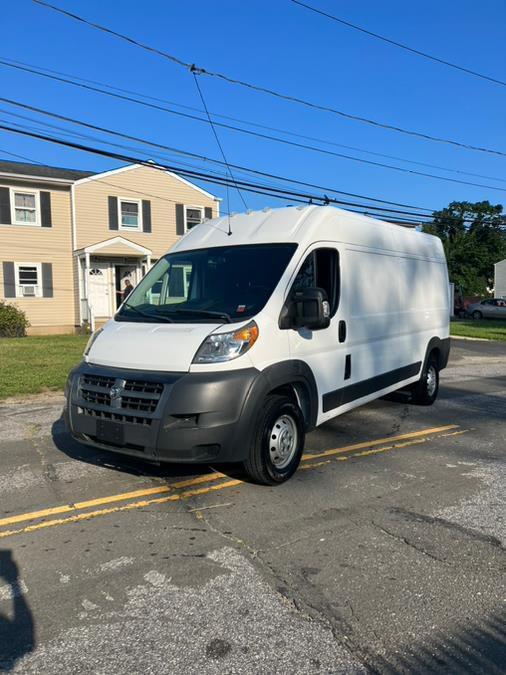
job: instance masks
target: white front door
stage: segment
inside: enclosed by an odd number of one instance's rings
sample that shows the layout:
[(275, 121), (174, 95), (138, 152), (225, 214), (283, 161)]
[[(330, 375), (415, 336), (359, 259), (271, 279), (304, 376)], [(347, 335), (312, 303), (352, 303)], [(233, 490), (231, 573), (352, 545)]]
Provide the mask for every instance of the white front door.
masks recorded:
[(307, 254), (299, 269), (291, 287), (291, 291), (319, 287), (326, 291), (330, 307), (331, 317), (330, 325), (326, 329), (312, 331), (303, 329), (289, 331), (290, 355), (292, 359), (300, 360), (308, 364), (315, 377), (319, 393), (320, 407), (318, 419), (319, 423), (333, 416), (335, 409), (341, 405), (341, 391), (351, 376), (351, 357), (347, 356), (345, 313), (343, 309), (344, 302), (340, 302), (340, 277), (339, 252), (333, 243), (327, 244), (323, 242), (315, 246), (311, 252)]
[(88, 274), (88, 300), (94, 317), (111, 317), (111, 310), (110, 283), (110, 265), (106, 262), (91, 262)]

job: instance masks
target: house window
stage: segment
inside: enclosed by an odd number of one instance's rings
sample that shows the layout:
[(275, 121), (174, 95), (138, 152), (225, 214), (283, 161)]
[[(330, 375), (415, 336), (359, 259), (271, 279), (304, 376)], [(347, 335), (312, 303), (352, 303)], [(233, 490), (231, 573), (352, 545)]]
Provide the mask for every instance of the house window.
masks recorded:
[(15, 263), (16, 281), (16, 297), (39, 297), (42, 295), (41, 290), (41, 267), (40, 263)]
[(119, 198), (119, 228), (122, 230), (142, 230), (141, 203), (139, 200), (128, 200)]
[(11, 206), (12, 220), (13, 224), (35, 226), (40, 225), (40, 221), (39, 196), (38, 192), (18, 190), (11, 190), (10, 196), (11, 198)]
[(204, 211), (203, 207), (185, 206), (185, 232), (200, 224), (204, 221)]

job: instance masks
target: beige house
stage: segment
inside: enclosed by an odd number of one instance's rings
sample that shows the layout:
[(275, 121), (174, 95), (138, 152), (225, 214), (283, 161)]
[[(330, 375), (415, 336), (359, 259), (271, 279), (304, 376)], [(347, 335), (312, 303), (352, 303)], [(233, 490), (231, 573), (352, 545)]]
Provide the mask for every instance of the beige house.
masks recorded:
[(140, 165), (129, 165), (102, 174), (15, 162), (0, 161), (0, 299), (14, 303), (26, 313), (31, 325), (30, 334), (70, 333), (85, 324), (99, 325), (113, 315), (121, 301), (121, 293), (128, 278), (134, 286), (158, 258), (166, 252), (183, 233), (204, 220), (219, 215), (219, 199), (175, 174)]

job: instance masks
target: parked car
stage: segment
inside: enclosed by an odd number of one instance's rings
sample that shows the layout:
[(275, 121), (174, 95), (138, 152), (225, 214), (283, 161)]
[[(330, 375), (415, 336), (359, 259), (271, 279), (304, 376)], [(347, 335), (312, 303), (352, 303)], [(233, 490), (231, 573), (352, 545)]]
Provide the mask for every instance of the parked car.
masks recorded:
[(439, 371), (446, 366), (450, 347), (448, 273), (440, 238), (329, 207), (310, 206), (253, 212), (212, 220), (192, 228), (146, 275), (112, 319), (91, 338), (82, 363), (69, 374), (65, 419), (74, 438), (88, 445), (159, 462), (241, 463), (247, 474), (257, 483), (274, 484), (288, 480), (300, 463), (306, 432), (338, 415), (398, 389), (410, 388), (412, 402), (430, 406), (438, 395)]
[(477, 303), (470, 304), (467, 309), (468, 314), (474, 319), (477, 320), (485, 318), (490, 319), (506, 319), (506, 299), (502, 299), (487, 299)]

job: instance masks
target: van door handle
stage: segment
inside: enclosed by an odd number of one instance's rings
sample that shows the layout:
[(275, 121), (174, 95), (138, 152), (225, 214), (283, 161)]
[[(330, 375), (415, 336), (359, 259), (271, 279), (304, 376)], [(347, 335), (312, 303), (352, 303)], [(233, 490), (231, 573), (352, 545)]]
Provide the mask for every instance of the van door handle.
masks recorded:
[(345, 359), (345, 368), (344, 379), (346, 380), (350, 378), (351, 376), (351, 356), (352, 355), (348, 354)]
[(338, 330), (338, 334), (339, 342), (341, 343), (345, 341), (347, 332), (346, 323), (344, 320), (340, 320), (339, 323)]

